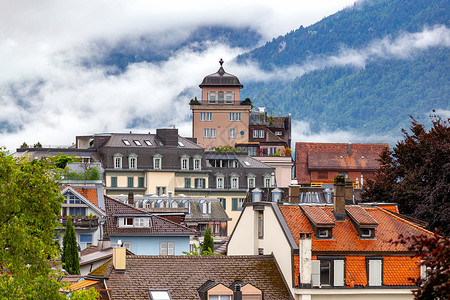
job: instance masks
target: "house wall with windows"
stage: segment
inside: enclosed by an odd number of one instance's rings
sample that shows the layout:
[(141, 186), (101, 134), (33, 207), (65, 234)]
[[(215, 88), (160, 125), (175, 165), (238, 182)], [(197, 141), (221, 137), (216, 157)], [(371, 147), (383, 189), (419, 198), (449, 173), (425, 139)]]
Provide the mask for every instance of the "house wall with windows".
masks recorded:
[(190, 250), (189, 244), (190, 240), (189, 236), (132, 236), (127, 235), (125, 236), (111, 236), (111, 243), (114, 248), (117, 244), (120, 239), (124, 246), (132, 252), (137, 255), (183, 255), (183, 252), (189, 252)]

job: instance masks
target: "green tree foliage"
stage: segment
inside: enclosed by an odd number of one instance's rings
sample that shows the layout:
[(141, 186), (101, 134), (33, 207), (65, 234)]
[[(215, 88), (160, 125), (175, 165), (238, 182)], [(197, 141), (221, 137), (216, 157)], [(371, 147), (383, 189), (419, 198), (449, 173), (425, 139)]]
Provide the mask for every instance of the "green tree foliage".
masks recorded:
[(35, 160), (15, 159), (4, 151), (0, 151), (0, 299), (56, 299), (60, 296), (58, 291), (60, 286), (57, 280), (57, 274), (52, 269), (48, 259), (54, 259), (58, 256), (59, 248), (54, 239), (55, 229), (58, 225), (57, 217), (60, 213), (62, 199), (59, 192), (59, 188), (52, 175), (43, 163)]
[(87, 290), (79, 290), (72, 293), (70, 295), (69, 299), (72, 300), (97, 300), (99, 296), (99, 293), (93, 288), (91, 288)]
[(33, 145), (33, 148), (42, 148), (42, 144), (38, 141), (37, 143)]
[(70, 215), (67, 219), (66, 230), (63, 239), (63, 250), (61, 258), (62, 264), (64, 269), (70, 274), (80, 274), (79, 256), (74, 226), (72, 224), (72, 219)]
[(80, 173), (74, 171), (69, 168), (67, 168), (63, 170), (58, 169), (54, 170), (55, 173), (60, 180), (99, 180), (101, 179), (100, 172), (99, 172), (97, 167), (92, 167), (94, 168), (89, 168), (85, 170), (86, 171)]
[(27, 143), (25, 141), (20, 147), (21, 149), (25, 149), (29, 147)]
[(61, 169), (65, 169), (68, 163), (72, 163), (74, 161), (72, 157), (62, 154), (63, 155), (58, 155), (55, 162), (56, 167)]
[(409, 132), (403, 129), (404, 139), (398, 142), (391, 152), (387, 148), (380, 156), (381, 168), (377, 171), (373, 180), (369, 180), (364, 187), (363, 196), (364, 201), (375, 202), (397, 202), (401, 213), (407, 214), (429, 223), (429, 228), (433, 231), (438, 227), (442, 228), (442, 232), (446, 235), (450, 234), (450, 134), (449, 119), (443, 120), (439, 117), (435, 116), (431, 118), (432, 124), (431, 129), (427, 131), (424, 125), (413, 119)]
[(210, 254), (214, 252), (214, 243), (213, 239), (211, 235), (211, 229), (208, 227), (206, 231), (205, 231), (203, 244), (201, 252), (201, 255), (208, 255), (208, 253)]
[(413, 282), (418, 288), (413, 291), (415, 300), (443, 300), (448, 299), (450, 292), (450, 271), (449, 267), (450, 263), (450, 239), (444, 236), (441, 236), (439, 230), (431, 236), (422, 235), (418, 236), (406, 237), (400, 236), (398, 241), (394, 243), (398, 243), (407, 244), (409, 250), (414, 252), (416, 256), (421, 258), (421, 265), (426, 267), (426, 274), (425, 278), (413, 278)]

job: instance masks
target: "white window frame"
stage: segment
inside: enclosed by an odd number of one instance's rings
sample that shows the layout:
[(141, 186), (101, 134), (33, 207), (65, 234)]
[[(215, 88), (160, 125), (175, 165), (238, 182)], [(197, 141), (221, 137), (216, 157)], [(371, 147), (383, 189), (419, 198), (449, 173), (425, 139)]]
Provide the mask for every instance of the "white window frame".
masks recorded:
[(216, 178), (216, 188), (219, 189), (223, 189), (224, 187), (224, 176), (222, 175), (218, 176)]
[(209, 129), (204, 128), (206, 129), (204, 129), (204, 133), (203, 137), (205, 138), (209, 138)]
[(235, 113), (230, 112), (229, 115), (229, 121), (235, 121)]
[(200, 112), (200, 121), (205, 121), (206, 119), (206, 113), (204, 112)]
[(165, 195), (167, 191), (167, 187), (165, 186), (157, 186), (156, 189), (156, 193), (158, 196)]
[(212, 112), (207, 112), (206, 115), (206, 121), (212, 121)]
[(239, 176), (235, 175), (232, 175), (230, 181), (231, 189), (238, 189), (239, 187)]
[(210, 137), (212, 138), (216, 138), (216, 129), (211, 129), (211, 132)]
[(236, 129), (229, 129), (229, 137), (232, 138), (236, 138)]
[(145, 218), (143, 218), (135, 217), (133, 221), (133, 226), (136, 227), (145, 227)]
[(253, 130), (253, 138), (258, 138), (259, 136), (259, 131), (257, 130)]
[(232, 92), (226, 92), (225, 95), (225, 102), (228, 103), (233, 103), (234, 99), (234, 93)]
[(264, 138), (264, 130), (262, 129), (260, 130), (259, 131), (259, 138)]
[(235, 114), (235, 121), (241, 121), (241, 113), (239, 112)]
[(129, 157), (128, 161), (129, 165), (129, 169), (137, 169), (137, 160), (138, 156), (135, 154), (130, 154)]
[(201, 157), (197, 157), (199, 156), (195, 157), (194, 158), (194, 162), (193, 160), (194, 166), (194, 170), (201, 170)]
[(247, 179), (247, 186), (250, 190), (250, 188), (255, 188), (256, 186), (256, 177), (253, 175), (249, 175)]
[(266, 175), (266, 177), (265, 175), (263, 179), (264, 181), (264, 187), (267, 188), (271, 187), (272, 180), (271, 175)]
[(122, 169), (122, 159), (123, 155), (121, 154), (115, 154), (113, 157), (114, 169)]
[(162, 169), (162, 156), (158, 154), (156, 155), (154, 155), (153, 160), (153, 169), (160, 170)]
[(185, 155), (184, 154), (181, 158), (180, 162), (181, 164), (181, 169), (184, 170), (189, 170), (189, 156)]
[(282, 131), (275, 131), (275, 135), (280, 136), (282, 135)]

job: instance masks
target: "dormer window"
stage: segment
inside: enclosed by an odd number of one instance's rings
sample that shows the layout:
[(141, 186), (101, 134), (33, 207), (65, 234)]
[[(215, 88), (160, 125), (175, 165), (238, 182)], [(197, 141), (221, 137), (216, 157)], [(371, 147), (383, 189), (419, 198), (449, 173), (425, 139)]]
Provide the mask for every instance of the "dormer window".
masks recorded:
[(113, 161), (114, 165), (114, 169), (122, 169), (122, 154), (116, 154), (115, 156), (114, 154)]
[(216, 180), (216, 188), (219, 189), (223, 189), (224, 187), (224, 176), (222, 175), (217, 175)]
[(249, 176), (248, 174), (247, 182), (247, 186), (250, 190), (250, 188), (254, 188), (256, 186), (255, 183), (256, 180), (255, 175), (251, 174)]
[(201, 170), (201, 157), (199, 156), (195, 156), (194, 159), (194, 170)]
[(371, 237), (372, 235), (372, 230), (370, 229), (362, 229), (361, 234), (362, 237)]
[(155, 156), (154, 154), (153, 161), (153, 168), (156, 169), (161, 169), (162, 167), (162, 156), (160, 154), (156, 154)]
[(232, 175), (231, 178), (231, 189), (238, 189), (239, 187), (239, 177), (236, 175)]
[(184, 170), (188, 170), (189, 168), (189, 156), (185, 155), (184, 154), (181, 158), (181, 169)]
[(137, 155), (133, 154), (132, 153), (129, 157), (129, 169), (137, 169)]
[(264, 187), (267, 188), (271, 187), (271, 175), (269, 174), (265, 176), (264, 175), (263, 181), (264, 179)]
[(320, 229), (319, 232), (319, 237), (322, 238), (328, 238), (329, 236), (329, 230), (324, 229)]

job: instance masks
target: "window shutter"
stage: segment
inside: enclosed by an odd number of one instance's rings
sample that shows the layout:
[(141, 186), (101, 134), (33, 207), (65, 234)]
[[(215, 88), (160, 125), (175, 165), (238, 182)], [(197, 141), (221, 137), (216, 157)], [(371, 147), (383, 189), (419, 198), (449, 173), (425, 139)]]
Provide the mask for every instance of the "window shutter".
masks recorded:
[(320, 261), (318, 260), (312, 260), (311, 263), (311, 280), (312, 286), (320, 286)]
[(138, 177), (138, 187), (144, 187), (144, 177)]
[(334, 286), (344, 286), (344, 260), (334, 260)]
[(111, 187), (117, 187), (117, 177), (111, 177)]
[(191, 188), (191, 178), (185, 178), (185, 188)]
[(380, 260), (369, 260), (369, 286), (381, 286), (381, 267), (382, 261)]
[(168, 243), (166, 242), (160, 242), (160, 255), (167, 255), (168, 251)]
[(203, 178), (202, 180), (201, 178), (202, 188), (205, 188), (205, 184), (206, 180)]
[(226, 209), (226, 198), (223, 198), (222, 200), (222, 204), (225, 211)]
[(210, 214), (211, 214), (211, 204), (212, 206), (211, 202), (208, 202), (207, 209), (207, 213)]
[(232, 198), (232, 210), (238, 210), (238, 199), (236, 198)]
[(168, 242), (167, 245), (168, 246), (167, 251), (167, 255), (172, 255), (176, 254), (174, 252), (174, 243), (172, 242)]

